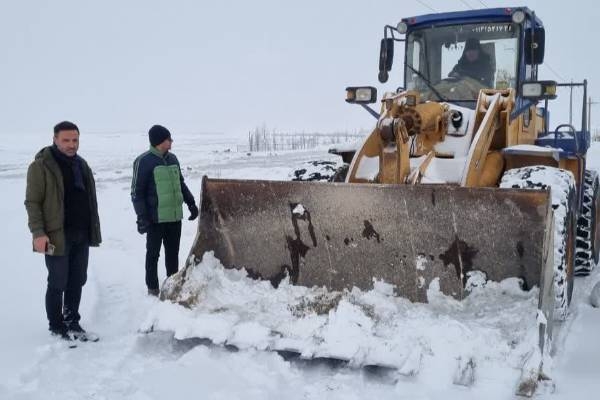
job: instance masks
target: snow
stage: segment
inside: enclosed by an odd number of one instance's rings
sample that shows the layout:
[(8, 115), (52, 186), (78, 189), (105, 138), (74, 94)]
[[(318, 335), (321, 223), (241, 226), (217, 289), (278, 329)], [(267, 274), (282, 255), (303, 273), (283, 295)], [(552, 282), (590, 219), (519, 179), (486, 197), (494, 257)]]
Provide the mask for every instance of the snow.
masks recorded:
[(375, 179), (378, 173), (379, 169), (379, 156), (370, 157), (364, 156), (358, 166), (355, 176), (358, 179), (365, 179), (371, 181)]
[[(282, 282), (282, 290), (276, 292), (263, 282), (248, 280), (243, 271), (224, 271), (217, 260), (208, 257), (193, 271), (198, 283), (207, 278), (204, 294), (212, 299), (194, 310), (146, 296), (144, 280), (144, 238), (136, 232), (134, 213), (129, 198), (132, 159), (148, 147), (145, 134), (128, 137), (82, 133), (80, 152), (95, 170), (104, 242), (100, 248), (91, 250), (88, 282), (84, 288), (81, 310), (83, 326), (101, 335), (99, 343), (81, 343), (77, 349), (65, 349), (48, 335), (43, 301), (46, 273), (42, 256), (32, 253), (23, 202), (26, 168), (36, 151), (50, 141), (50, 136), (23, 135), (18, 141), (1, 144), (0, 174), (5, 199), (0, 210), (5, 229), (0, 231), (5, 279), (0, 295), (3, 325), (0, 334), (0, 399), (159, 399), (166, 398), (253, 399), (277, 398), (304, 399), (338, 398), (423, 399), (511, 399), (525, 359), (533, 358), (537, 340), (536, 319), (537, 289), (523, 293), (517, 279), (486, 283), (479, 275), (469, 276), (471, 295), (461, 303), (441, 294), (434, 282), (428, 289), (429, 304), (415, 304), (393, 297), (393, 288), (384, 282), (377, 282), (370, 292), (350, 291), (341, 294), (338, 307), (324, 314), (308, 313), (299, 321), (288, 319), (290, 311), (282, 307), (283, 301), (308, 299), (321, 293), (316, 289), (298, 288)], [(600, 277), (598, 268), (587, 278), (576, 278), (570, 317), (554, 331), (554, 350), (546, 368), (553, 381), (538, 389), (540, 399), (594, 398), (600, 390), (598, 375), (600, 311), (590, 305), (590, 293)], [(290, 170), (308, 160), (322, 159), (323, 150), (249, 155), (234, 151), (239, 139), (220, 135), (175, 135), (174, 150), (182, 165), (187, 182), (198, 201), (201, 175), (225, 178), (288, 179)], [(374, 331), (387, 340), (366, 342), (382, 361), (402, 360), (398, 373), (368, 370), (322, 361), (308, 361), (261, 350), (272, 345), (273, 328), (294, 332), (299, 340), (279, 343), (281, 347), (294, 345), (316, 331), (326, 347), (309, 342), (305, 352), (335, 352), (358, 358), (364, 346), (362, 339)], [(182, 265), (194, 239), (196, 225), (184, 219), (180, 258)], [(594, 169), (600, 169), (600, 146), (595, 143), (587, 160)], [(193, 337), (209, 337), (215, 343), (235, 343), (238, 352)], [(474, 365), (474, 380), (471, 386), (456, 385), (454, 380), (469, 382), (471, 359)], [(210, 313), (223, 304), (230, 309)], [(164, 278), (164, 267), (159, 266), (159, 273)], [(252, 319), (253, 311), (263, 319)]]
[[(334, 176), (336, 172), (343, 164), (341, 157), (329, 154), (326, 153), (327, 146), (320, 146), (319, 148), (323, 150), (316, 160), (313, 160), (295, 165), (294, 169), (290, 169), (287, 175), (288, 180), (313, 181), (329, 181)], [(263, 179), (270, 179), (267, 174)]]
[[(466, 157), (444, 158), (434, 157), (431, 160), (424, 173), (422, 180), (423, 183), (459, 183), (462, 177), (465, 166), (467, 161)], [(418, 168), (422, 162), (426, 159), (425, 155), (420, 157), (415, 157), (410, 159), (410, 164), (411, 170)]]
[[(176, 299), (192, 309), (165, 301), (152, 310), (141, 328), (147, 331), (151, 329), (173, 331), (179, 340), (199, 337), (245, 349), (249, 348), (294, 351), (305, 357), (332, 357), (349, 361), (350, 365), (381, 365), (403, 369), (410, 354), (416, 350), (424, 356), (424, 368), (435, 367), (453, 374), (457, 358), (475, 354), (480, 366), (477, 372), (483, 376), (495, 374), (498, 368), (505, 367), (505, 374), (509, 376), (519, 369), (521, 360), (537, 345), (536, 313), (538, 297), (537, 289), (527, 293), (522, 292), (516, 279), (472, 289), (471, 297), (461, 303), (440, 293), (438, 281), (428, 289), (429, 304), (413, 304), (379, 289), (363, 292), (357, 289), (340, 293), (328, 293), (319, 288), (305, 288), (282, 282), (276, 290), (266, 281), (255, 281), (246, 277), (243, 271), (225, 270), (211, 254), (206, 254), (203, 262), (188, 270), (182, 292)], [(481, 321), (482, 309), (493, 310), (494, 324)], [(446, 324), (442, 338), (438, 327), (441, 322)], [(165, 289), (168, 295), (174, 282), (168, 281)], [(211, 329), (210, 324), (219, 324), (218, 333)], [(240, 329), (249, 335), (239, 335)]]
[(551, 153), (553, 154), (561, 151), (560, 149), (554, 148), (550, 146), (540, 146), (536, 145), (520, 144), (522, 145), (517, 145), (506, 147), (505, 150), (510, 152), (512, 150), (525, 153), (533, 153), (531, 154), (541, 153), (546, 154)]
[(306, 211), (304, 207), (300, 204), (298, 204), (292, 211), (292, 213), (297, 215), (302, 216), (304, 215)]

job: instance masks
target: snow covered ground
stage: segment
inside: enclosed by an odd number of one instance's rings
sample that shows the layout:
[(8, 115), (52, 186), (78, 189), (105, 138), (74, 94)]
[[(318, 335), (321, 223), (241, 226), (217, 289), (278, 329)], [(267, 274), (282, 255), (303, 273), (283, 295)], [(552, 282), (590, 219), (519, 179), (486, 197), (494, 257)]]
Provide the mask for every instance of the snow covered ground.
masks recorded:
[[(431, 353), (425, 352), (419, 373), (413, 376), (370, 371), (322, 362), (287, 360), (278, 354), (254, 349), (232, 351), (192, 339), (174, 340), (172, 334), (159, 332), (147, 334), (140, 331), (157, 315), (165, 312), (165, 305), (147, 296), (144, 281), (144, 237), (137, 233), (129, 195), (132, 162), (147, 146), (147, 136), (91, 135), (84, 132), (81, 138), (80, 154), (86, 158), (96, 173), (103, 238), (102, 247), (91, 251), (88, 283), (85, 287), (82, 305), (83, 326), (100, 334), (101, 342), (81, 344), (77, 349), (65, 349), (48, 335), (43, 304), (46, 270), (41, 256), (32, 253), (23, 200), (26, 168), (36, 151), (50, 141), (51, 134), (44, 136), (24, 135), (14, 142), (1, 144), (0, 176), (4, 198), (0, 212), (4, 227), (0, 232), (4, 278), (0, 296), (2, 329), (0, 335), (0, 399), (159, 399), (163, 398), (250, 399), (280, 398), (299, 399), (343, 398), (420, 399), (512, 399), (519, 371), (515, 357), (521, 354), (503, 346), (514, 336), (527, 343), (527, 324), (532, 324), (519, 311), (535, 310), (535, 293), (516, 292), (511, 281), (487, 289), (483, 293), (510, 294), (510, 299), (521, 298), (522, 302), (510, 303), (510, 311), (500, 307), (502, 299), (480, 303), (475, 296), (463, 305), (442, 297), (429, 308), (398, 302), (407, 316), (414, 315), (407, 323), (407, 341), (416, 348), (429, 347)], [(600, 280), (600, 273), (596, 269), (590, 278), (577, 278), (570, 318), (557, 331), (551, 374), (553, 382), (540, 388), (538, 397), (545, 399), (595, 398), (600, 391), (600, 310), (590, 307), (588, 298), (593, 285)], [(200, 187), (200, 177), (204, 174), (214, 177), (287, 179), (291, 167), (323, 155), (325, 151), (315, 151), (249, 155), (235, 151), (239, 139), (215, 134), (180, 135), (176, 135), (173, 150), (180, 160), (189, 186), (197, 198)], [(474, 352), (480, 361), (474, 385), (468, 388), (452, 384), (454, 357), (464, 349)], [(194, 239), (196, 223), (184, 220), (180, 259), (182, 264)], [(512, 312), (516, 320), (523, 319), (523, 332), (511, 332), (496, 338), (491, 327), (504, 325)], [(593, 145), (589, 159), (592, 167), (600, 170), (600, 145)], [(497, 308), (477, 310), (478, 305), (496, 303)], [(463, 318), (448, 318), (454, 311)], [(424, 335), (420, 343), (416, 333)], [(385, 286), (378, 294), (385, 295)], [(194, 336), (179, 333), (178, 337)]]

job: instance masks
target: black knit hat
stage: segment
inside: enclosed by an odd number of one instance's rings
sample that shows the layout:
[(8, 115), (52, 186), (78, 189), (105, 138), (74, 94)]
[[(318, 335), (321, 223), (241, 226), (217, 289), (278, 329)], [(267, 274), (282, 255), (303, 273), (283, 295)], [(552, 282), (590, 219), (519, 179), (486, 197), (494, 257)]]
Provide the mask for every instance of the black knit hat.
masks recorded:
[(467, 39), (465, 44), (464, 51), (473, 50), (480, 50), (480, 43), (478, 39), (473, 37)]
[(171, 138), (171, 134), (168, 129), (160, 125), (155, 125), (150, 128), (148, 134), (150, 143), (152, 146), (156, 146), (166, 140)]

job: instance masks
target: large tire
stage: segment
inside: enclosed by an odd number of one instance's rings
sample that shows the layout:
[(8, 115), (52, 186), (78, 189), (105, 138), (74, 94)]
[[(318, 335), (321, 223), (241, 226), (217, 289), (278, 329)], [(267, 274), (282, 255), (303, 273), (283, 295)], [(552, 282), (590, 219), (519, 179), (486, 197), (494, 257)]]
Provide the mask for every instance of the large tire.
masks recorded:
[(582, 276), (588, 275), (593, 269), (598, 262), (600, 249), (599, 215), (600, 211), (600, 188), (598, 175), (596, 171), (586, 170), (585, 172), (583, 186), (583, 197), (579, 217), (577, 223), (576, 257), (574, 274)]
[(321, 160), (316, 161), (310, 161), (305, 163), (291, 172), (291, 181), (330, 181), (337, 171), (339, 166), (339, 162)]
[(576, 214), (576, 197), (575, 180), (571, 172), (553, 167), (543, 166), (532, 166), (508, 170), (503, 175), (500, 187), (508, 188), (551, 189), (552, 206), (554, 217), (554, 284), (555, 304), (554, 317), (558, 320), (566, 319), (573, 289), (573, 276), (575, 260)]

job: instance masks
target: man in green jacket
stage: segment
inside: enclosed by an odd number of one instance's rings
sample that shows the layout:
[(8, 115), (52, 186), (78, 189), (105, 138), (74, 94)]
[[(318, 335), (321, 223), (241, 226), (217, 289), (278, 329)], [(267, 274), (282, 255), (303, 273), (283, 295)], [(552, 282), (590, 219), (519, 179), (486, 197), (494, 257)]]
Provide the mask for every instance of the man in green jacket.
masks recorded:
[(33, 251), (45, 254), (45, 263), (48, 270), (48, 276), (45, 303), (50, 332), (66, 340), (98, 340), (88, 333), (79, 324), (80, 319), (79, 308), (83, 286), (86, 283), (89, 251), (89, 246), (99, 246), (101, 239), (95, 184), (92, 172), (86, 161), (77, 154), (79, 143), (79, 128), (74, 124), (65, 120), (54, 127), (53, 145), (44, 148), (37, 153), (34, 160), (28, 168), (25, 204), (28, 216), (28, 223), (33, 239)]
[(193, 196), (184, 181), (177, 158), (174, 154), (170, 152), (172, 141), (171, 133), (164, 126), (154, 125), (149, 131), (150, 149), (136, 158), (133, 167), (133, 174), (131, 190), (131, 197), (137, 217), (137, 226), (139, 234), (147, 234), (146, 239), (145, 279), (149, 295), (158, 296), (159, 292), (159, 287), (157, 267), (161, 246), (164, 242), (165, 254), (165, 263), (167, 276), (171, 276), (178, 271), (178, 257), (181, 233), (181, 219), (183, 218), (182, 203), (186, 203), (191, 214), (188, 220), (194, 220), (198, 215), (198, 209)]

